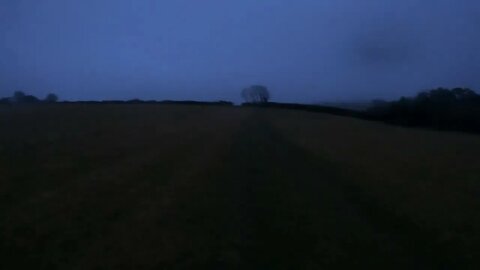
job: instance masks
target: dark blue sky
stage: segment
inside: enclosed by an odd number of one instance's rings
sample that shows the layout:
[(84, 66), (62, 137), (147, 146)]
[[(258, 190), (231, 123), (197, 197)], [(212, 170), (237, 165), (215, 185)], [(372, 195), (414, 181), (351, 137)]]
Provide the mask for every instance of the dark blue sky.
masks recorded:
[(19, 89), (40, 96), (52, 91), (58, 93), (63, 99), (127, 99), (131, 98), (156, 99), (240, 100), (240, 89), (251, 84), (263, 84), (269, 87), (275, 101), (308, 102), (388, 98), (412, 94), (425, 88), (463, 86), (480, 90), (480, 1), (476, 0), (172, 0), (0, 0), (0, 96), (6, 96)]

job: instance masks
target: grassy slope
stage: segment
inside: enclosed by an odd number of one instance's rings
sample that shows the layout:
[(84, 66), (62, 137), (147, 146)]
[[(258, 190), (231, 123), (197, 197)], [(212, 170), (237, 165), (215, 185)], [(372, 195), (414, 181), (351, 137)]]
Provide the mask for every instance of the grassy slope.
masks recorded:
[(373, 268), (439, 268), (443, 266), (474, 267), (478, 246), (478, 205), (479, 188), (478, 179), (480, 138), (468, 135), (404, 129), (352, 119), (308, 113), (276, 110), (145, 105), (65, 105), (52, 107), (0, 109), (0, 263), (7, 269), (23, 267), (73, 269), (193, 269), (312, 269), (366, 266)]
[[(150, 204), (169, 204), (171, 200), (183, 193), (181, 181), (196, 170), (202, 170), (209, 165), (209, 160), (228, 150), (228, 141), (243, 115), (234, 110), (215, 109), (198, 107), (166, 106), (104, 106), (78, 105), (47, 108), (22, 108), (14, 112), (2, 112), (1, 139), (2, 151), (1, 170), (3, 176), (0, 181), (1, 188), (0, 253), (2, 257), (0, 261), (10, 267), (14, 265), (49, 268), (55, 265), (63, 269), (71, 265), (87, 266), (92, 263), (82, 259), (96, 252), (96, 246), (106, 245), (103, 260), (109, 262), (109, 249), (116, 244), (116, 236), (108, 236), (124, 229), (124, 233), (116, 234), (128, 236), (137, 224), (134, 218)], [(156, 215), (144, 219), (146, 223), (154, 227), (160, 217)], [(142, 250), (142, 247), (132, 242), (128, 249)], [(158, 243), (158, 249), (164, 252), (168, 243)]]
[(355, 119), (315, 114), (308, 114), (292, 112), (282, 112), (271, 116), (277, 127), (282, 129), (290, 140), (307, 149), (318, 157), (332, 161), (356, 193), (360, 192), (364, 198), (358, 204), (375, 205), (371, 219), (378, 219), (377, 214), (386, 216), (386, 212), (393, 214), (392, 226), (399, 225), (398, 217), (408, 221), (409, 225), (403, 224), (406, 230), (408, 226), (411, 232), (403, 235), (401, 230), (395, 233), (407, 239), (413, 234), (430, 235), (425, 239), (412, 239), (411, 249), (428, 240), (435, 246), (421, 248), (433, 249), (437, 247), (444, 250), (438, 250), (431, 255), (458, 265), (462, 262), (474, 262), (480, 255), (480, 235), (477, 230), (480, 226), (480, 219), (478, 215), (480, 208), (480, 158), (480, 140), (478, 136), (465, 134), (400, 128)]

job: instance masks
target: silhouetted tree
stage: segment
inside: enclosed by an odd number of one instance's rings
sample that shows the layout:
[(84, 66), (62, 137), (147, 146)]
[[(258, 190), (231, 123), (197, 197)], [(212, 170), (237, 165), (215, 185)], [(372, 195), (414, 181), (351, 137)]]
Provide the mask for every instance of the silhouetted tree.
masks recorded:
[(15, 102), (21, 102), (25, 99), (26, 95), (23, 91), (15, 91), (12, 97), (12, 100)]
[(12, 100), (15, 103), (36, 103), (40, 101), (38, 98), (32, 95), (27, 95), (22, 91), (15, 91), (13, 95)]
[(254, 85), (247, 88), (243, 89), (241, 94), (243, 99), (248, 103), (267, 103), (270, 99), (270, 94), (267, 87), (260, 85)]
[(473, 90), (466, 88), (456, 88), (452, 90), (452, 92), (455, 96), (457, 100), (458, 100), (466, 101), (464, 100), (473, 101), (479, 102), (479, 96)]
[(56, 94), (50, 93), (45, 97), (44, 101), (48, 103), (54, 103), (58, 101), (58, 96)]

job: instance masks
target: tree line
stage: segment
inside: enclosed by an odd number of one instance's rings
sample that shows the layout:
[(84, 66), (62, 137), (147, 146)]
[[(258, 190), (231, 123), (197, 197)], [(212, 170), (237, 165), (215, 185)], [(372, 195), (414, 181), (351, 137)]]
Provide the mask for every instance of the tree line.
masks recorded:
[(53, 103), (58, 102), (59, 98), (56, 94), (52, 93), (47, 94), (43, 99), (39, 99), (39, 98), (33, 95), (29, 95), (25, 93), (22, 91), (15, 91), (11, 97), (8, 97), (0, 98), (0, 104), (24, 104), (39, 103), (43, 102), (44, 103)]
[(154, 104), (187, 105), (195, 105), (218, 106), (234, 106), (234, 102), (219, 100), (221, 101), (205, 101), (183, 100), (150, 100), (134, 99), (129, 100), (93, 100), (71, 101), (64, 101), (60, 103), (69, 104), (67, 103), (76, 104)]
[(421, 92), (413, 97), (402, 97), (398, 100), (389, 102), (378, 100), (374, 101), (372, 105), (366, 112), (366, 117), (371, 119), (399, 125), (419, 127), (426, 127), (445, 130), (454, 130), (472, 132), (480, 132), (480, 96), (474, 91), (468, 88), (455, 88), (451, 89), (443, 88), (438, 88), (431, 90)]
[[(480, 95), (468, 88), (439, 88), (421, 92), (413, 97), (403, 97), (394, 101), (374, 100), (369, 108), (364, 111), (358, 111), (318, 105), (295, 104), (279, 103), (270, 102), (270, 92), (266, 86), (254, 85), (241, 90), (241, 96), (244, 100), (243, 106), (254, 106), (300, 110), (327, 113), (338, 115), (355, 117), (370, 120), (381, 121), (392, 124), (416, 127), (424, 127), (445, 130), (453, 130), (480, 133)], [(200, 101), (179, 101), (163, 100), (165, 101), (132, 99), (132, 100), (75, 101), (62, 101), (62, 103), (121, 104), (172, 104), (233, 106), (233, 102), (225, 101), (204, 102)], [(21, 91), (17, 91), (10, 97), (0, 98), (0, 104), (31, 103), (56, 103), (59, 99), (56, 94), (51, 93), (40, 99), (32, 95), (28, 95)]]
[(443, 130), (449, 130), (480, 133), (480, 95), (473, 90), (468, 88), (439, 88), (423, 91), (412, 97), (401, 97), (400, 99), (392, 101), (374, 100), (369, 108), (363, 111), (359, 111), (319, 105), (294, 104), (284, 103), (277, 103), (269, 102), (270, 98), (270, 93), (266, 87), (257, 85), (244, 89), (241, 94), (245, 101), (244, 106), (254, 106), (300, 110), (360, 118), (368, 120), (380, 121), (391, 124), (414, 127), (422, 127)]
[[(234, 106), (233, 102), (223, 100), (210, 102), (188, 100), (180, 101), (164, 100), (160, 101), (156, 100), (150, 100), (133, 99), (129, 100), (112, 100), (90, 101), (64, 101), (61, 103), (84, 103), (95, 104), (99, 103), (118, 104), (148, 104), (152, 103), (171, 104), (203, 105), (213, 105)], [(50, 93), (42, 100), (33, 95), (26, 94), (22, 91), (15, 91), (11, 97), (0, 98), (0, 104), (34, 103), (38, 103), (42, 102), (47, 103), (53, 103), (58, 102), (59, 98), (56, 94)], [(251, 104), (265, 104), (269, 102), (270, 98), (270, 94), (268, 88), (262, 85), (253, 85), (242, 90), (241, 95), (245, 102)]]
[(181, 101), (167, 100), (143, 100), (139, 99), (123, 100), (93, 100), (71, 101), (65, 100), (60, 102), (58, 97), (56, 94), (50, 93), (45, 96), (45, 98), (41, 99), (33, 95), (26, 94), (22, 91), (15, 91), (12, 96), (8, 97), (0, 98), (0, 104), (26, 104), (49, 103), (58, 103), (93, 104), (173, 104), (196, 105), (209, 105), (230, 106), (234, 106), (233, 102), (220, 100), (221, 101), (201, 101), (185, 100)]

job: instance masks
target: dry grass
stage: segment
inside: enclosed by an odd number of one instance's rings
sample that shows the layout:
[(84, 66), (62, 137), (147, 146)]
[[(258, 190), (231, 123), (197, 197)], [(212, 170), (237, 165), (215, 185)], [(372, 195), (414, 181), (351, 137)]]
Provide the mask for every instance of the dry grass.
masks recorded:
[(277, 111), (270, 113), (270, 117), (289, 139), (319, 156), (333, 161), (345, 177), (352, 181), (365, 192), (370, 194), (387, 207), (401, 215), (405, 215), (420, 226), (439, 233), (439, 241), (458, 241), (465, 245), (471, 256), (479, 255), (480, 204), (480, 137), (476, 135), (403, 128), (349, 118), (298, 112)]
[(358, 267), (421, 268), (448, 264), (474, 269), (478, 262), (480, 217), (480, 137), (472, 135), (401, 128), (348, 118), (319, 114), (280, 110), (168, 105), (57, 105), (0, 107), (0, 269), (305, 269)]
[[(69, 266), (90, 267), (99, 264), (113, 265), (114, 257), (122, 263), (131, 261), (133, 266), (143, 261), (135, 256), (144, 252), (155, 239), (156, 248), (149, 250), (163, 255), (147, 261), (150, 265), (169, 256), (167, 250), (177, 255), (174, 246), (183, 246), (158, 230), (156, 234), (151, 234), (164, 210), (181, 196), (186, 196), (190, 190), (198, 189), (200, 183), (188, 180), (201, 171), (206, 169), (226, 151), (233, 135), (240, 124), (244, 114), (230, 109), (189, 106), (115, 106), (68, 105), (64, 106), (16, 108), (2, 112), (0, 140), (1, 150), (1, 163), (0, 194), (2, 217), (0, 221), (0, 252), (5, 269), (15, 267), (64, 268)], [(145, 243), (141, 243), (139, 237), (144, 237)], [(168, 233), (176, 234), (174, 229)], [(93, 260), (99, 256), (102, 260)]]

